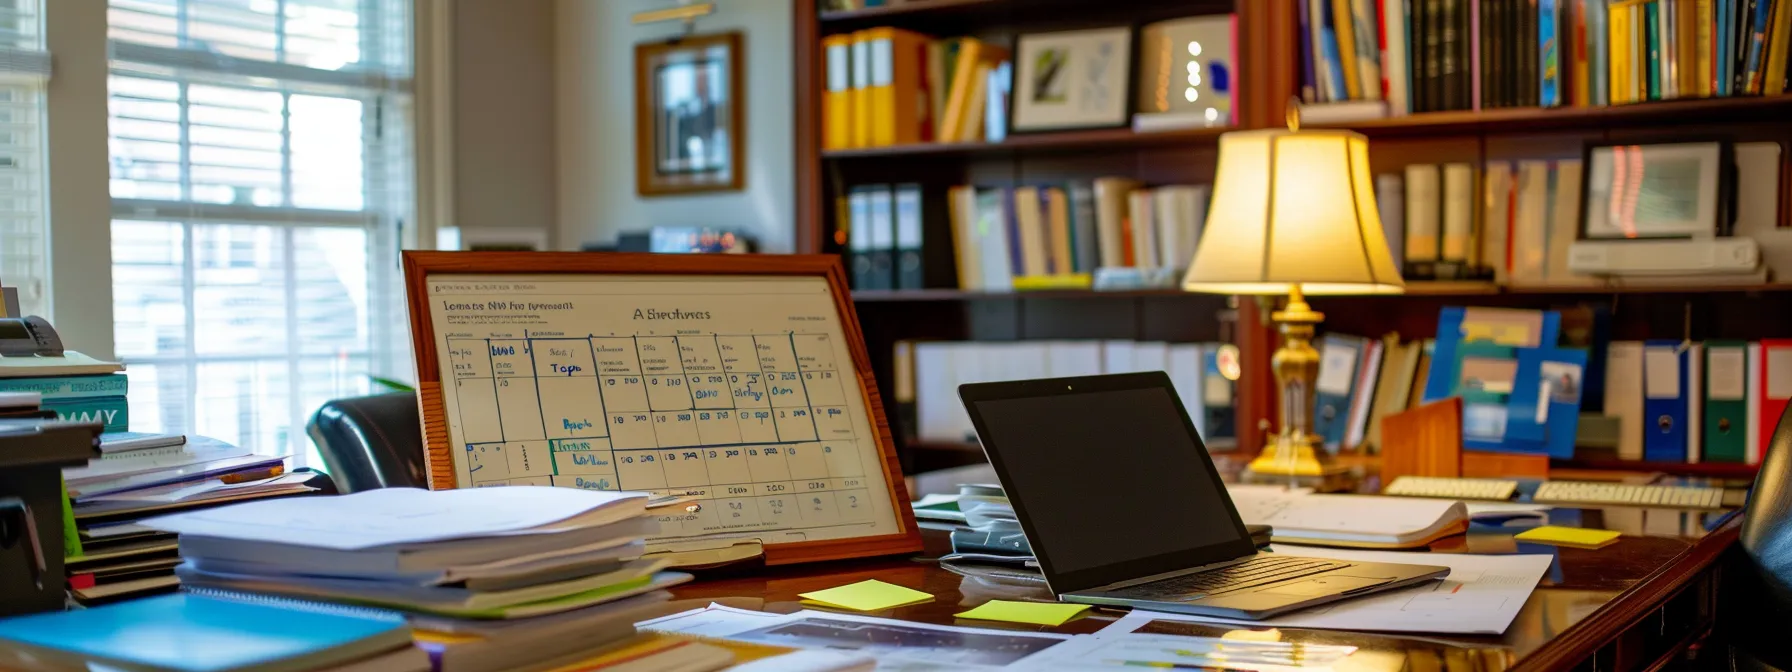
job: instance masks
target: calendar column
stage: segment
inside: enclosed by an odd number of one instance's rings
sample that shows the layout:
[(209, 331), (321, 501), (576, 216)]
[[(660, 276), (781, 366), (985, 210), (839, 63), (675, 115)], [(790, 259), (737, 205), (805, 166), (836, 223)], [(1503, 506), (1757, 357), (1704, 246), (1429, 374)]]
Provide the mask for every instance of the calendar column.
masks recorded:
[(821, 443), (820, 451), (828, 483), (827, 490), (833, 493), (840, 521), (858, 522), (871, 520), (873, 515), (869, 489), (865, 482), (860, 457), (860, 447), (848, 409), (846, 385), (836, 362), (834, 344), (827, 334), (798, 334), (791, 337), (806, 396), (810, 404)]
[(496, 395), (503, 437), (502, 452), (508, 467), (507, 483), (515, 485), (551, 485), (552, 459), (545, 436), (530, 342), (526, 339), (490, 339), (487, 348), (496, 384)]
[(800, 522), (796, 499), (790, 487), (789, 465), (784, 447), (779, 445), (765, 375), (761, 369), (758, 349), (753, 336), (717, 336), (716, 340), (734, 403), (750, 477), (750, 485), (744, 494), (725, 487), (725, 493), (751, 497), (737, 502), (722, 505), (729, 519), (734, 512), (754, 511), (761, 527), (794, 525)]
[(781, 441), (786, 449), (791, 481), (789, 488), (796, 495), (802, 524), (808, 526), (833, 524), (839, 520), (833, 494), (829, 491), (828, 474), (812, 408), (804, 386), (792, 336), (784, 335), (754, 337), (760, 354), (760, 363), (768, 381), (769, 394)]
[(467, 458), (469, 482), (474, 485), (489, 482), (502, 483), (508, 476), (508, 462), (502, 458), (502, 436), (495, 381), (485, 339), (448, 339), (448, 352), (454, 380), (458, 417)]
[(618, 480), (608, 434), (608, 423), (600, 395), (598, 375), (591, 346), (586, 339), (531, 339), (545, 431), (553, 460), (553, 481), (555, 485), (600, 490), (619, 490)]
[(617, 338), (595, 337), (589, 340), (598, 376), (601, 403), (606, 412), (607, 426), (619, 488), (624, 490), (647, 491), (662, 491), (666, 489), (666, 477), (656, 454), (657, 444), (651, 420), (651, 410), (634, 339), (630, 337)]
[[(657, 454), (669, 491), (701, 499), (707, 499), (709, 478), (703, 459), (691, 391), (684, 374), (677, 339), (670, 337), (636, 337), (636, 347), (647, 390), (655, 438), (660, 449)], [(669, 534), (675, 526), (683, 533), (698, 533), (713, 516), (706, 501), (704, 509), (693, 516), (683, 516), (681, 520), (663, 524)]]
[(732, 389), (729, 385), (718, 340), (714, 335), (677, 336), (681, 362), (694, 405), (703, 461), (708, 475), (709, 501), (705, 503), (717, 526), (713, 531), (759, 527), (758, 507), (750, 500), (752, 480), (740, 426), (737, 421)]

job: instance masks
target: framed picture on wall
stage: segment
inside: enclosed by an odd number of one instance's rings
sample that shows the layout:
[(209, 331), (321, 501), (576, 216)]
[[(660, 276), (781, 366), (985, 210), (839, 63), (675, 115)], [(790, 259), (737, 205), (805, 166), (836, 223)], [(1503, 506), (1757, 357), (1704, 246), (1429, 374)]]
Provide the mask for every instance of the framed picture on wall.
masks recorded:
[(742, 33), (731, 32), (711, 35), (698, 35), (640, 44), (635, 47), (636, 182), (638, 195), (654, 196), (743, 189), (744, 181), (744, 118)]
[(1011, 129), (1017, 132), (1124, 126), (1129, 120), (1129, 85), (1131, 81), (1132, 28), (1121, 27), (1021, 35), (1018, 39), (1012, 97), (1013, 115)]

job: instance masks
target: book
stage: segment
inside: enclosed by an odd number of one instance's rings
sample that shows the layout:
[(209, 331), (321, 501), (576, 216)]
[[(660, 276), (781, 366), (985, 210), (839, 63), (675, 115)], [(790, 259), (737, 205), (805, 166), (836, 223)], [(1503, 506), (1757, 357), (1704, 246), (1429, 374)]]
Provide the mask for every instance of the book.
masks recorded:
[(1390, 251), (1399, 251), (1402, 253), (1393, 255), (1396, 270), (1404, 274), (1405, 192), (1403, 175), (1395, 173), (1377, 175), (1375, 179), (1378, 213)]
[(29, 657), (72, 668), (102, 665), (144, 670), (252, 670), (274, 672), (335, 667), (410, 646), (412, 633), (400, 616), (359, 609), (315, 608), (226, 600), (183, 594), (173, 594), (76, 611), (29, 615), (0, 621), (0, 640), (11, 644), (1, 656)]
[(1096, 210), (1099, 259), (1101, 267), (1125, 267), (1133, 265), (1133, 249), (1125, 231), (1129, 205), (1129, 194), (1142, 186), (1138, 181), (1127, 178), (1109, 177), (1093, 180), (1093, 188)]
[(1315, 62), (1318, 51), (1317, 34), (1313, 29), (1313, 20), (1312, 3), (1308, 0), (1294, 0), (1297, 7), (1297, 26), (1299, 41), (1298, 45), (1300, 70), (1300, 95), (1303, 103), (1310, 104), (1321, 102), (1320, 92)]
[(1412, 0), (1383, 0), (1382, 13), (1383, 38), (1385, 45), (1381, 70), (1388, 83), (1387, 99), (1390, 113), (1394, 115), (1403, 115), (1412, 113), (1409, 65), (1410, 54), (1409, 47), (1410, 36), (1407, 27), (1407, 6)]
[(113, 374), (36, 377), (18, 377), (0, 378), (0, 392), (29, 392), (39, 394), (43, 400), (50, 401), (59, 399), (126, 395), (128, 391), (128, 377), (122, 374)]
[(1354, 58), (1358, 76), (1360, 98), (1364, 100), (1383, 100), (1382, 75), (1380, 61), (1375, 0), (1349, 0), (1350, 10), (1350, 20), (1355, 47)]
[(1767, 33), (1767, 46), (1764, 50), (1763, 81), (1760, 93), (1767, 95), (1779, 95), (1786, 91), (1789, 51), (1792, 40), (1792, 0), (1776, 0), (1770, 32)]
[(106, 432), (123, 432), (129, 430), (129, 405), (125, 396), (115, 395), (46, 400), (40, 404), (43, 410), (53, 411), (60, 420), (76, 422), (90, 422), (103, 424)]
[(1405, 240), (1404, 264), (1408, 277), (1435, 278), (1441, 249), (1442, 217), (1442, 180), (1439, 168), (1436, 164), (1413, 164), (1405, 168)]
[(1354, 45), (1346, 48), (1339, 35), (1336, 25), (1334, 3), (1341, 0), (1311, 0), (1312, 5), (1319, 10), (1314, 12), (1319, 36), (1320, 54), (1324, 101), (1342, 101), (1353, 99), (1349, 82), (1354, 76), (1354, 69), (1347, 69), (1345, 65), (1345, 53), (1353, 53)]
[(1345, 95), (1348, 99), (1356, 100), (1365, 99), (1362, 70), (1357, 61), (1359, 52), (1357, 45), (1356, 24), (1352, 6), (1352, 0), (1330, 0), (1328, 21), (1334, 30), (1336, 37), (1345, 87)]
[(1131, 242), (1133, 267), (1149, 269), (1162, 266), (1157, 241), (1156, 215), (1152, 193), (1147, 190), (1139, 190), (1128, 194), (1128, 212), (1123, 236)]
[(1512, 164), (1501, 161), (1492, 161), (1485, 166), (1483, 180), (1484, 194), (1480, 267), (1491, 270), (1495, 284), (1504, 285), (1508, 283), (1509, 269), (1509, 237), (1511, 233), (1511, 222), (1513, 182)]
[(1473, 167), (1466, 163), (1450, 163), (1442, 166), (1443, 184), (1441, 234), (1438, 276), (1444, 278), (1467, 278), (1473, 266), (1471, 259), (1478, 259), (1472, 244), (1475, 239), (1474, 222), (1475, 203), (1478, 192), (1474, 185)]
[(1047, 239), (1047, 224), (1041, 212), (1041, 199), (1039, 190), (1034, 187), (1018, 187), (1013, 190), (1013, 210), (1021, 249), (1019, 275), (1028, 276), (1041, 276), (1049, 274), (1049, 255)]

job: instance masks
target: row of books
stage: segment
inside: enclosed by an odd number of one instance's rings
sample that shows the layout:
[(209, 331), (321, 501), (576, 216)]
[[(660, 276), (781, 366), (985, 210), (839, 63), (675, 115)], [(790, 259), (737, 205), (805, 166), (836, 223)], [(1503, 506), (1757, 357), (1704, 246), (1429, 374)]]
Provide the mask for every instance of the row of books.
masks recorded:
[(1376, 176), (1377, 201), (1386, 233), (1406, 278), (1417, 280), (1490, 279), (1502, 284), (1543, 286), (1586, 284), (1592, 279), (1569, 272), (1569, 247), (1578, 237), (1583, 187), (1581, 160), (1537, 161), (1489, 162), (1481, 167), (1466, 163), (1408, 165), (1402, 173)]
[(22, 394), (32, 396), (42, 410), (51, 412), (60, 420), (102, 423), (108, 433), (129, 431), (129, 411), (126, 396), (129, 381), (123, 373), (107, 373), (76, 375), (60, 375), (54, 370), (36, 366), (31, 369), (0, 367), (0, 394)]
[(894, 392), (899, 427), (904, 435), (926, 441), (957, 443), (977, 440), (975, 430), (957, 395), (957, 386), (967, 383), (1164, 370), (1169, 375), (1191, 419), (1209, 448), (1228, 448), (1235, 445), (1234, 405), (1236, 370), (1230, 347), (1222, 344), (1182, 344), (1109, 340), (1103, 341), (939, 342), (903, 342), (896, 345)]
[(825, 66), (823, 106), (823, 150), (833, 150), (931, 142), (1000, 141), (1006, 137), (1007, 101), (1011, 86), (1012, 66), (1008, 49), (969, 36), (940, 39), (897, 28), (881, 27), (822, 38)]
[(1779, 94), (1787, 89), (1792, 0), (1299, 0), (1302, 98), (1309, 103), (1337, 103), (1308, 110), (1309, 120), (1338, 121), (1425, 112), (1536, 106), (1596, 106), (1678, 98)]

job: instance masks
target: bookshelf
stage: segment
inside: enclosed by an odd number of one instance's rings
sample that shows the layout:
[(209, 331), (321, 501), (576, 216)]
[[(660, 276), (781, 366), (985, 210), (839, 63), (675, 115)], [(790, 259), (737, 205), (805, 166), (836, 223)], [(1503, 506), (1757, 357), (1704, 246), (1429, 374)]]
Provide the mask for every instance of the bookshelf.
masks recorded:
[[(930, 188), (958, 184), (1016, 186), (1111, 175), (1128, 176), (1150, 184), (1211, 184), (1220, 128), (1142, 134), (1125, 128), (1013, 135), (1001, 143), (924, 144), (822, 152), (820, 38), (885, 24), (936, 35), (968, 35), (1010, 43), (1018, 33), (1146, 23), (1183, 16), (1236, 13), (1239, 81), (1246, 83), (1237, 100), (1235, 129), (1280, 127), (1299, 82), (1297, 3), (1250, 1), (913, 0), (851, 11), (819, 12), (813, 0), (797, 0), (794, 20), (797, 250), (838, 254), (840, 247), (833, 239), (836, 197), (856, 183), (919, 182)], [(1172, 290), (990, 293), (938, 288), (915, 291), (855, 292), (854, 299), (868, 335), (890, 330), (887, 339), (922, 338), (1002, 340), (1096, 331), (1129, 333), (1140, 339), (1211, 340), (1222, 315), (1244, 363), (1236, 397), (1239, 452), (1248, 455), (1261, 443), (1261, 421), (1275, 417), (1275, 391), (1268, 364), (1276, 344), (1265, 301), (1186, 295)], [(1792, 94), (1768, 96), (1676, 99), (1599, 107), (1531, 107), (1422, 113), (1336, 125), (1371, 137), (1371, 171), (1381, 175), (1413, 164), (1578, 159), (1585, 143), (1726, 139), (1737, 142), (1773, 141), (1781, 145), (1778, 226), (1792, 226)], [(1484, 282), (1411, 282), (1405, 295), (1376, 297), (1314, 297), (1314, 307), (1328, 314), (1328, 330), (1373, 337), (1397, 330), (1406, 338), (1431, 337), (1439, 307), (1477, 305), (1541, 309), (1595, 303), (1613, 310), (1613, 338), (1735, 338), (1792, 337), (1792, 286), (1744, 279), (1733, 285), (1661, 287), (1643, 283), (1556, 287), (1513, 287)], [(1741, 478), (1753, 473), (1749, 466), (1627, 464), (1625, 468)], [(874, 367), (888, 396), (889, 355), (884, 343), (873, 343)], [(962, 446), (914, 444), (919, 452), (975, 454)]]

